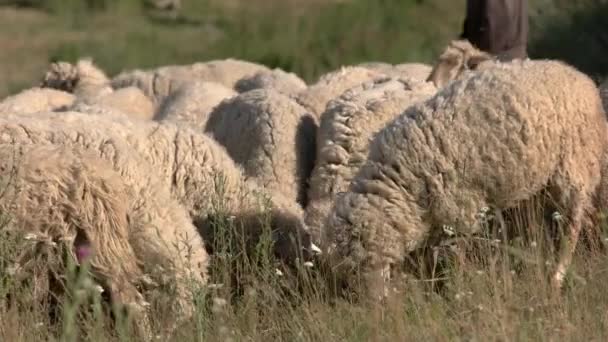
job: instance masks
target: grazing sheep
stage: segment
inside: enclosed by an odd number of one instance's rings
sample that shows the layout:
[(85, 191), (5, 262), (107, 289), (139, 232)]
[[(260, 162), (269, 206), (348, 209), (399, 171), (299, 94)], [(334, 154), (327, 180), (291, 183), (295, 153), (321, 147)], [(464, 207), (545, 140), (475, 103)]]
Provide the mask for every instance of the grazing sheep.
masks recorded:
[(432, 67), (428, 65), (420, 63), (406, 63), (395, 65), (379, 62), (370, 62), (359, 64), (360, 67), (364, 67), (379, 72), (388, 76), (399, 78), (409, 78), (421, 81), (427, 80), (432, 70)]
[[(82, 148), (93, 152), (110, 163), (123, 178), (126, 185), (133, 189), (134, 193), (129, 197), (130, 209), (129, 215), (133, 228), (129, 231), (132, 246), (137, 256), (142, 262), (141, 268), (157, 284), (162, 285), (168, 281), (177, 281), (175, 309), (187, 315), (193, 310), (190, 291), (190, 279), (204, 287), (206, 283), (207, 254), (203, 243), (186, 210), (174, 200), (166, 179), (157, 177), (158, 166), (153, 166), (125, 141), (125, 136), (131, 134), (126, 124), (134, 124), (124, 116), (106, 117), (64, 111), (61, 116), (51, 112), (32, 115), (10, 114), (0, 117), (0, 143), (13, 143), (21, 145), (34, 144), (44, 144)], [(185, 243), (190, 248), (183, 248)]]
[[(242, 172), (222, 147), (210, 137), (186, 128), (154, 122), (135, 122), (120, 114), (115, 115), (111, 112), (105, 112), (101, 115), (93, 115), (74, 112), (65, 112), (60, 115), (53, 113), (39, 113), (35, 116), (3, 115), (0, 119), (0, 142), (15, 141), (22, 143), (42, 142), (65, 145), (76, 145), (99, 151), (128, 181), (134, 188), (158, 191), (170, 191), (173, 197), (187, 210), (194, 221), (205, 222), (221, 199), (223, 209), (232, 215), (239, 216), (241, 212), (259, 210), (259, 195), (265, 192), (254, 181), (247, 181)], [(301, 207), (277, 194), (272, 194), (270, 205), (277, 215), (292, 215), (299, 219), (289, 227), (275, 227), (287, 233), (294, 234), (302, 241), (309, 240), (307, 227), (303, 224)], [(170, 234), (184, 228), (180, 226), (171, 226), (170, 219), (162, 233)], [(201, 231), (198, 226), (200, 235), (209, 236), (214, 233)], [(159, 195), (159, 206), (165, 205)], [(147, 195), (141, 195), (141, 199), (148, 199)], [(283, 238), (290, 234), (277, 236)], [(140, 168), (140, 164), (149, 167)]]
[(321, 76), (319, 80), (314, 84), (310, 86), (305, 90), (294, 97), (298, 103), (308, 110), (318, 118), (325, 111), (327, 103), (331, 100), (341, 95), (344, 91), (368, 81), (383, 77), (386, 77), (382, 73), (361, 67), (343, 67), (340, 69)]
[[(19, 230), (34, 245), (23, 250), (17, 262), (20, 266), (18, 278), (29, 278), (35, 276), (28, 266), (42, 254), (46, 254), (46, 269), (50, 270), (49, 275), (56, 275), (57, 279), (48, 279), (47, 282), (60, 282), (68, 269), (62, 258), (62, 247), (66, 247), (67, 252), (77, 265), (89, 261), (94, 279), (115, 303), (124, 305), (137, 315), (145, 315), (145, 301), (137, 288), (144, 275), (138, 264), (139, 260), (129, 242), (131, 223), (129, 216), (130, 190), (109, 163), (93, 153), (62, 146), (0, 144), (0, 176), (3, 180), (0, 210), (12, 219), (11, 228)], [(47, 294), (50, 288), (36, 290)]]
[(327, 110), (323, 113), (317, 139), (319, 143), (317, 157), (311, 178), (308, 196), (309, 201), (306, 211), (305, 221), (310, 228), (314, 239), (321, 240), (324, 221), (330, 210), (337, 193), (346, 191), (351, 180), (366, 160), (370, 141), (376, 132), (383, 128), (386, 124), (404, 111), (407, 107), (432, 96), (437, 91), (432, 84), (423, 81), (401, 80), (388, 78), (372, 81), (351, 89), (335, 100), (330, 101)]
[(455, 40), (450, 42), (446, 48), (439, 57), (427, 79), (428, 82), (433, 82), (438, 89), (443, 87), (449, 82), (459, 77), (468, 70), (474, 70), (479, 68), (483, 62), (487, 61), (491, 63), (495, 60), (493, 56), (476, 48), (468, 40)]
[(185, 83), (192, 81), (202, 81), (219, 83), (228, 88), (233, 89), (236, 83), (242, 78), (250, 76), (260, 71), (270, 71), (266, 66), (235, 59), (226, 59), (224, 60), (216, 60), (188, 65), (176, 65), (166, 66), (150, 70), (134, 70), (122, 73), (113, 78), (111, 82), (113, 88), (116, 89), (128, 86), (135, 86), (139, 88), (158, 106), (166, 96)]
[(551, 279), (553, 286), (560, 286), (571, 259), (587, 211), (592, 210), (592, 197), (599, 183), (606, 138), (606, 121), (597, 87), (588, 77), (568, 65), (555, 61), (531, 61), (527, 60), (501, 64), (468, 74), (449, 84), (433, 97), (423, 103), (412, 106), (378, 133), (371, 144), (368, 159), (351, 183), (347, 192), (338, 198), (328, 220), (328, 230), (333, 250), (346, 279), (353, 280), (359, 266), (367, 293), (374, 298), (383, 294), (384, 282), (390, 275), (390, 268), (402, 262), (405, 255), (440, 236), (442, 226), (451, 226), (456, 233), (469, 235), (480, 231), (479, 213), (492, 208), (500, 210), (510, 208), (536, 196), (550, 195), (568, 223), (565, 247), (560, 247), (556, 268)]
[(235, 91), (213, 82), (195, 81), (183, 85), (170, 94), (163, 102), (160, 106), (154, 118), (157, 121), (164, 121), (183, 124), (198, 131), (203, 130), (210, 115), (214, 108), (221, 102), (226, 99), (231, 98), (237, 95)]
[(105, 107), (120, 111), (134, 118), (148, 120), (152, 119), (154, 112), (154, 106), (148, 97), (145, 96), (141, 90), (135, 87), (127, 87), (114, 91), (110, 85), (110, 81), (107, 77), (104, 72), (94, 65), (91, 59), (83, 59), (78, 61), (75, 65), (65, 62), (52, 63), (41, 84), (42, 87), (59, 89), (71, 93), (75, 95), (74, 105), (81, 103), (94, 106)]
[(40, 88), (36, 87), (34, 88), (27, 89), (6, 98), (0, 102), (0, 113), (7, 113), (11, 112), (16, 113), (24, 113), (29, 114), (39, 112), (60, 110), (71, 106), (74, 102), (75, 98), (72, 94), (59, 90), (47, 88)]
[(282, 194), (291, 200), (305, 206), (307, 182), (313, 167), (315, 156), (316, 123), (314, 118), (302, 107), (290, 98), (272, 89), (257, 89), (242, 94), (217, 106), (208, 120), (205, 131), (221, 144), (236, 163), (242, 166), (246, 175), (253, 177), (263, 186), (271, 190)]
[(269, 72), (265, 71), (261, 71), (251, 76), (243, 78), (236, 83), (235, 90), (241, 93), (251, 90), (262, 88), (271, 88), (287, 95), (294, 95), (306, 89), (308, 85), (294, 73), (289, 73), (277, 68)]

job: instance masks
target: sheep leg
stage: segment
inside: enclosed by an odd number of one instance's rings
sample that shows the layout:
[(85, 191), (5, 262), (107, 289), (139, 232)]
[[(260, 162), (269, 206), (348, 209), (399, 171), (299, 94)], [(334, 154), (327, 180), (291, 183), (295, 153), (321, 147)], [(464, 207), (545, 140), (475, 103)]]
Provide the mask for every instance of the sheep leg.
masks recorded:
[(580, 195), (577, 194), (572, 202), (573, 206), (570, 218), (570, 223), (568, 232), (562, 236), (558, 250), (557, 264), (551, 278), (551, 285), (556, 289), (561, 289), (567, 271), (572, 261), (582, 227), (582, 223), (584, 214), (584, 205), (585, 201), (580, 198)]
[(381, 302), (388, 297), (388, 289), (387, 285), (390, 280), (390, 264), (384, 264), (379, 265), (375, 265), (370, 272), (367, 272), (366, 275), (365, 284), (367, 288), (369, 296), (373, 301)]

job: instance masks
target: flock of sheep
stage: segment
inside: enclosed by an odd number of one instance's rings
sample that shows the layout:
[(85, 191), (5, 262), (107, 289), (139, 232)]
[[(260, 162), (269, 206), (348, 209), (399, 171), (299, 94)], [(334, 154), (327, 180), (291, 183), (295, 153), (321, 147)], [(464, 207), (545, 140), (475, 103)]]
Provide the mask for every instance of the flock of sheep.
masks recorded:
[(451, 42), (434, 65), (369, 63), (345, 67), (325, 75), (310, 86), (294, 74), (243, 61), (231, 59), (124, 72), (110, 79), (87, 58), (74, 63), (53, 63), (40, 84), (0, 101), (0, 170), (3, 182), (0, 210), (13, 218), (13, 227), (48, 244), (65, 243), (76, 262), (89, 261), (100, 287), (116, 301), (146, 315), (145, 288), (175, 283), (173, 307), (178, 317), (192, 315), (193, 304), (188, 285), (193, 280), (203, 287), (208, 283), (209, 243), (218, 232), (214, 221), (217, 204), (244, 226), (249, 244), (257, 242), (264, 223), (261, 217), (270, 213), (275, 255), (287, 264), (327, 262), (346, 287), (363, 278), (362, 294), (375, 300), (387, 296), (387, 286), (408, 254), (439, 237), (444, 229), (467, 235), (481, 232), (480, 216), (490, 210), (506, 210), (538, 195), (551, 195), (553, 208), (566, 217), (567, 241), (559, 251), (552, 281), (560, 287), (581, 231), (593, 229), (608, 188), (603, 176), (608, 134), (602, 99), (608, 101), (608, 84), (598, 87), (590, 78), (563, 62), (548, 60), (520, 60), (500, 62), (463, 41)]

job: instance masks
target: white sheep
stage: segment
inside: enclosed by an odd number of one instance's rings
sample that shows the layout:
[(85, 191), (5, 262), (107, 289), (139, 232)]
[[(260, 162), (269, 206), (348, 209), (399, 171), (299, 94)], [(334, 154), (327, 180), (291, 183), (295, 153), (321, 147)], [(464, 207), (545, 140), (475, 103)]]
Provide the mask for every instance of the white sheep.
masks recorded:
[[(46, 263), (43, 268), (52, 279), (47, 282), (59, 282), (68, 270), (62, 255), (65, 251), (77, 265), (89, 262), (94, 281), (114, 304), (125, 305), (136, 317), (136, 326), (143, 331), (148, 327), (146, 294), (140, 290), (146, 287), (146, 271), (172, 261), (148, 257), (157, 255), (155, 250), (146, 249), (158, 246), (159, 242), (145, 243), (144, 255), (132, 244), (143, 229), (147, 229), (148, 223), (144, 215), (154, 217), (154, 213), (140, 211), (154, 209), (150, 207), (140, 207), (137, 193), (125, 183), (123, 177), (114, 170), (113, 166), (96, 153), (76, 147), (39, 144), (0, 144), (0, 174), (3, 194), (0, 198), (0, 210), (12, 220), (7, 229), (16, 229), (26, 240), (19, 254), (16, 279), (35, 277), (36, 269), (31, 267), (32, 262), (44, 256)], [(48, 293), (52, 288), (36, 288), (42, 293)], [(166, 196), (164, 205), (171, 206), (171, 199)], [(167, 221), (160, 224), (177, 224)], [(37, 282), (41, 287), (45, 283)]]
[(307, 182), (313, 167), (315, 156), (315, 141), (316, 125), (315, 118), (293, 100), (273, 89), (255, 89), (223, 102), (212, 113), (205, 128), (206, 132), (222, 145), (236, 162), (243, 167), (245, 174), (256, 179), (263, 186), (274, 192), (279, 192), (291, 200), (305, 206)]
[(236, 96), (237, 92), (218, 83), (199, 81), (193, 81), (182, 85), (165, 98), (155, 114), (154, 120), (159, 121), (164, 121), (182, 124), (199, 131), (203, 130), (212, 111), (222, 101)]
[(345, 91), (366, 82), (379, 78), (386, 77), (382, 73), (361, 67), (353, 66), (344, 67), (321, 76), (317, 82), (298, 94), (293, 95), (297, 102), (318, 118), (325, 111), (327, 103), (331, 100), (338, 97)]
[(307, 84), (300, 78), (296, 74), (283, 71), (282, 69), (277, 68), (270, 71), (260, 71), (253, 75), (245, 77), (238, 81), (235, 86), (235, 90), (241, 93), (251, 90), (262, 88), (271, 88), (287, 95), (294, 95), (305, 90), (307, 88)]
[(322, 114), (318, 135), (317, 157), (310, 181), (305, 221), (310, 228), (314, 239), (321, 240), (324, 222), (337, 194), (347, 190), (348, 185), (358, 170), (366, 160), (369, 149), (369, 144), (375, 133), (400, 114), (408, 107), (435, 94), (436, 88), (429, 82), (386, 78), (365, 83), (347, 91), (337, 99), (330, 101), (326, 111)]
[(233, 89), (236, 83), (241, 79), (255, 74), (260, 71), (267, 71), (271, 70), (262, 65), (230, 58), (223, 60), (214, 60), (206, 62), (201, 62), (188, 65), (170, 65), (148, 70), (139, 70), (139, 69), (123, 72), (113, 78), (111, 82), (113, 88), (117, 89), (129, 86), (135, 86), (139, 88), (158, 106), (166, 96), (185, 83), (192, 81), (202, 81), (219, 83), (228, 88)]
[(347, 282), (355, 280), (360, 266), (367, 294), (375, 298), (384, 294), (386, 278), (390, 278), (391, 266), (398, 266), (407, 254), (422, 246), (429, 237), (438, 235), (443, 226), (451, 227), (454, 232), (466, 235), (481, 231), (480, 218), (486, 210), (511, 208), (534, 196), (549, 194), (567, 223), (566, 243), (559, 249), (557, 265), (551, 279), (553, 286), (560, 286), (572, 257), (587, 211), (593, 210), (592, 199), (600, 181), (601, 169), (607, 136), (605, 115), (596, 85), (586, 76), (572, 67), (557, 61), (513, 61), (466, 74), (447, 85), (429, 100), (411, 107), (381, 130), (371, 144), (367, 162), (361, 168), (344, 195), (339, 196), (328, 220), (328, 231), (333, 252)]
[(129, 197), (129, 216), (131, 220), (130, 241), (145, 273), (151, 276), (154, 282), (160, 285), (173, 280), (177, 281), (175, 310), (188, 315), (193, 309), (190, 290), (192, 282), (204, 286), (207, 281), (207, 255), (204, 244), (187, 211), (173, 197), (167, 180), (157, 174), (158, 166), (153, 166), (125, 141), (124, 136), (129, 133), (121, 121), (133, 122), (123, 117), (104, 117), (71, 112), (57, 113), (49, 112), (30, 115), (16, 114), (3, 115), (0, 119), (0, 143), (21, 145), (34, 144), (42, 144), (83, 148), (96, 154), (111, 164), (114, 169), (122, 176), (126, 185), (133, 189), (133, 193)]
[(75, 100), (75, 96), (67, 92), (55, 89), (34, 87), (22, 91), (6, 98), (0, 102), (0, 113), (5, 113), (16, 112), (29, 114), (39, 112), (61, 110), (71, 106)]

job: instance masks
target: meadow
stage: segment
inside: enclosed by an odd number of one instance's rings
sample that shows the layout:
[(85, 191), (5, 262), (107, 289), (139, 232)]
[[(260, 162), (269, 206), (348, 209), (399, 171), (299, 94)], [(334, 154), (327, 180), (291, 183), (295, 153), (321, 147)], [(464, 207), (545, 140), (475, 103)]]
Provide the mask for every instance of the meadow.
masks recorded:
[[(336, 295), (335, 290), (323, 278), (323, 270), (302, 270), (299, 278), (278, 274), (264, 242), (256, 255), (242, 255), (237, 247), (218, 241), (213, 249), (218, 252), (212, 266), (214, 288), (200, 289), (193, 283), (197, 309), (194, 317), (171, 336), (163, 335), (164, 318), (163, 302), (151, 302), (153, 337), (159, 341), (578, 341), (604, 341), (608, 336), (608, 296), (604, 287), (608, 280), (608, 256), (603, 245), (608, 237), (603, 226), (598, 227), (599, 234), (581, 243), (563, 291), (559, 293), (549, 287), (545, 270), (552, 265), (543, 212), (518, 210), (508, 227), (509, 231), (524, 232), (525, 239), (496, 232), (470, 239), (455, 238), (451, 244), (428, 252), (437, 256), (433, 266), (400, 281), (397, 298), (381, 306), (356, 302)], [(184, 7), (174, 15), (154, 11), (133, 0), (46, 0), (16, 1), (0, 0), (0, 93), (2, 97), (37, 83), (51, 60), (74, 61), (87, 55), (111, 75), (123, 70), (228, 58), (243, 59), (294, 72), (310, 83), (324, 73), (346, 65), (376, 61), (392, 63), (419, 62), (431, 63), (448, 42), (460, 33), (465, 1), (431, 0), (183, 0)], [(65, 270), (68, 296), (37, 301), (48, 294), (35, 291), (48, 279), (45, 266), (54, 262), (51, 256), (56, 249), (37, 237), (16, 235), (10, 231), (11, 217), (0, 216), (0, 341), (130, 341), (139, 339), (127, 318), (108, 319), (99, 294), (87, 295), (87, 273), (72, 267)], [(601, 0), (531, 0), (530, 55), (537, 58), (559, 58), (571, 63), (599, 81), (608, 76), (608, 27), (605, 22), (608, 4)], [(27, 266), (18, 263), (31, 250), (43, 252)], [(49, 316), (49, 311), (57, 302), (62, 309)], [(225, 222), (228, 235), (236, 228)]]

